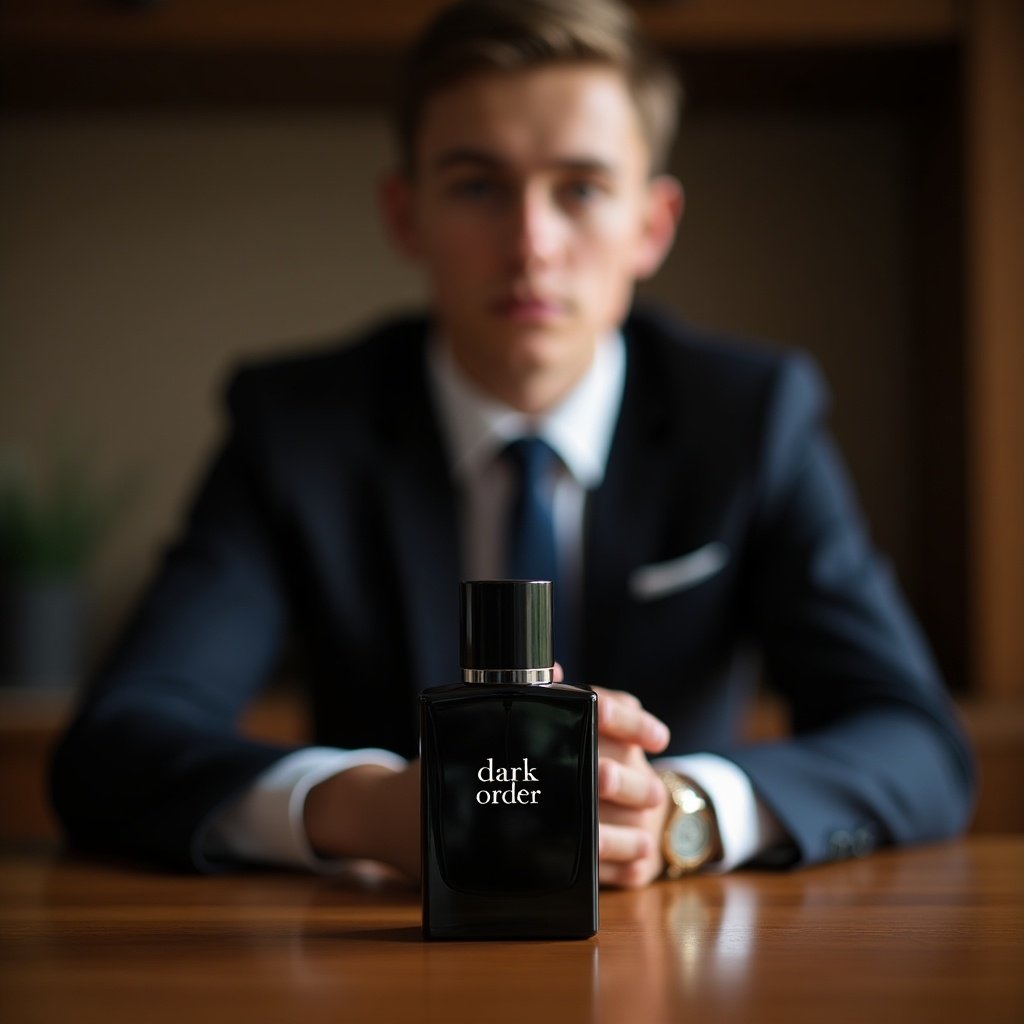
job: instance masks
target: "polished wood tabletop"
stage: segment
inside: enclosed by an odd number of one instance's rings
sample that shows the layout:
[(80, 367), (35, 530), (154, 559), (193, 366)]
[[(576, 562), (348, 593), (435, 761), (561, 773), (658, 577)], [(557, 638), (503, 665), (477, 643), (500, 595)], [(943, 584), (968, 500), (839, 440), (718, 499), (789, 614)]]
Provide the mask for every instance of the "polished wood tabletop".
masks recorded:
[(579, 942), (426, 943), (420, 938), (418, 893), (392, 879), (371, 875), (329, 879), (282, 873), (249, 872), (205, 878), (160, 874), (130, 866), (82, 861), (40, 851), (0, 855), (0, 1022), (39, 1022), (386, 1021), (656, 1024), (678, 1021), (764, 1021), (953, 1022), (1024, 1021), (1024, 837), (972, 837), (961, 841), (878, 855), (792, 873), (746, 872), (660, 883), (638, 892), (601, 892), (599, 936)]

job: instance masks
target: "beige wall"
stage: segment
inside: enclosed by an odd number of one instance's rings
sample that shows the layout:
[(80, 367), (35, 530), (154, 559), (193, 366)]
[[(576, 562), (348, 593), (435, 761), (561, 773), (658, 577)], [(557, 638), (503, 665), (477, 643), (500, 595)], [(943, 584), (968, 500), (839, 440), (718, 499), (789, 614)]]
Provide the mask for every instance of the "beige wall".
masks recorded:
[[(141, 497), (93, 572), (93, 651), (107, 641), (176, 524), (180, 506), (220, 429), (217, 388), (236, 359), (329, 336), (396, 306), (414, 303), (420, 293), (416, 275), (390, 254), (377, 223), (372, 188), (390, 153), (384, 120), (375, 113), (148, 114), (134, 115), (21, 115), (0, 121), (0, 447), (41, 452), (67, 434), (83, 442), (102, 477), (142, 470)], [(688, 122), (677, 160), (687, 188), (688, 210), (679, 245), (662, 277), (646, 290), (697, 320), (813, 348), (837, 393), (834, 421), (863, 492), (875, 532), (914, 589), (913, 505), (914, 439), (904, 408), (914, 394), (909, 322), (906, 154), (898, 127), (886, 119), (737, 118), (721, 115)]]

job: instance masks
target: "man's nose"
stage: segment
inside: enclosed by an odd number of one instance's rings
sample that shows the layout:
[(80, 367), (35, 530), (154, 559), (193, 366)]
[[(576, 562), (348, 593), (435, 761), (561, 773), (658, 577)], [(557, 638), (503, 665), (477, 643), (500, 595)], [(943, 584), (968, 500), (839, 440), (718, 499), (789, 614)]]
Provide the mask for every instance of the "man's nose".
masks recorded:
[(555, 259), (564, 241), (564, 226), (562, 217), (551, 197), (542, 190), (526, 188), (518, 196), (512, 211), (511, 238), (511, 249), (515, 260), (523, 267), (544, 266)]

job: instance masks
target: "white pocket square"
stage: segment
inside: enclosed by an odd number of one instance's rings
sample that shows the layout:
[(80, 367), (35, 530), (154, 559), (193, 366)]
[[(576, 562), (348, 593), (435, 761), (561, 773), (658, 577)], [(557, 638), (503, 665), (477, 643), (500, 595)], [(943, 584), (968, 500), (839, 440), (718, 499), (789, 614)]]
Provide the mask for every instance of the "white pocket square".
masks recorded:
[(720, 572), (729, 561), (729, 548), (723, 543), (715, 541), (707, 544), (689, 553), (669, 561), (639, 567), (630, 575), (629, 588), (633, 597), (640, 600), (653, 600), (695, 586)]

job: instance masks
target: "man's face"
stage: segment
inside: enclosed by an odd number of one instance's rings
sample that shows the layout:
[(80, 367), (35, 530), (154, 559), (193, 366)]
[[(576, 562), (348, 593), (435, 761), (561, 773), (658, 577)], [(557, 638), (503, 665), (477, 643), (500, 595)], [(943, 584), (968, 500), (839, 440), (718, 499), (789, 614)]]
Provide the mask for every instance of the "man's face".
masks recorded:
[(619, 73), (607, 68), (577, 64), (510, 74), (484, 74), (461, 82), (431, 98), (425, 106), (415, 152), (415, 177), (392, 188), (392, 223), (406, 251), (424, 266), (437, 319), (458, 363), (469, 376), (492, 394), (530, 412), (550, 406), (569, 390), (589, 366), (597, 338), (620, 324), (629, 306), (635, 280), (654, 272), (670, 243), (680, 200), (677, 186), (664, 178), (649, 180), (647, 150), (633, 102)]

